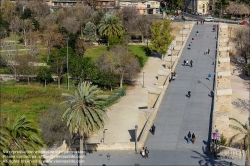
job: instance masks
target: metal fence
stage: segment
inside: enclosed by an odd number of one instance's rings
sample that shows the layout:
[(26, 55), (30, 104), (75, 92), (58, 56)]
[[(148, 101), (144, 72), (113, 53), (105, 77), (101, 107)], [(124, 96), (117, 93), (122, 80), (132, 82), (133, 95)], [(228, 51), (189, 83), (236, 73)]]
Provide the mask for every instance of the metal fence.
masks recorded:
[(109, 97), (106, 101), (102, 103), (101, 107), (103, 108), (107, 107), (111, 105), (117, 100), (123, 96), (127, 95), (126, 94), (126, 88), (123, 88), (121, 89)]

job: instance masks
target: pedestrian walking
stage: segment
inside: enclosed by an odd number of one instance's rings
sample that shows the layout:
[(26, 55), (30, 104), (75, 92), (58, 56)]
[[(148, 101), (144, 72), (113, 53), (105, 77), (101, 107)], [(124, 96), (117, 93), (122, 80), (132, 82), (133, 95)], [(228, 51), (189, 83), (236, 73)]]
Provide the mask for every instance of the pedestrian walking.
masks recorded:
[(183, 61), (183, 66), (187, 65), (186, 64), (186, 60)]
[(141, 151), (141, 154), (144, 159), (145, 157), (145, 148), (143, 147)]
[(210, 82), (211, 76), (210, 72), (207, 77), (207, 78)]
[(202, 20), (200, 20), (201, 25), (202, 24)]
[(199, 32), (197, 30), (196, 35), (197, 37), (199, 33)]
[(190, 67), (193, 67), (193, 61), (191, 59), (190, 63)]
[(210, 50), (209, 48), (207, 51), (208, 55), (209, 54)]
[(155, 132), (155, 128), (156, 128), (154, 124), (153, 125), (151, 128), (151, 129), (153, 136)]
[(145, 158), (150, 158), (148, 157), (149, 153), (149, 151), (146, 146), (145, 151)]
[(186, 62), (186, 66), (189, 66), (189, 63), (187, 59)]
[(195, 140), (196, 142), (196, 138), (193, 132), (192, 137), (192, 142), (194, 145)]
[(188, 141), (187, 140), (188, 144), (191, 142), (191, 135), (190, 130), (187, 136), (189, 137), (187, 137)]
[(191, 91), (189, 89), (188, 94), (189, 99), (191, 96)]
[(197, 24), (198, 26), (198, 22), (197, 20)]
[(188, 49), (190, 50), (191, 49), (191, 45), (189, 44), (187, 48)]
[(203, 25), (205, 21), (206, 20), (203, 20)]

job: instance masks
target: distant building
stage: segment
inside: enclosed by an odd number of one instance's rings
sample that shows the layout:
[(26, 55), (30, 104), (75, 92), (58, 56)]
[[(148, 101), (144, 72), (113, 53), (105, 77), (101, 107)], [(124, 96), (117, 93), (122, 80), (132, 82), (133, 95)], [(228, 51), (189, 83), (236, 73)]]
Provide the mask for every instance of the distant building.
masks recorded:
[(119, 6), (121, 9), (125, 7), (134, 7), (138, 10), (140, 14), (160, 14), (160, 4), (161, 0), (148, 0), (150, 1), (144, 0), (118, 0), (120, 1)]
[(209, 14), (210, 11), (213, 10), (213, 5), (215, 0), (183, 0), (184, 10), (188, 11), (186, 12), (195, 13), (200, 13), (204, 15), (207, 14)]

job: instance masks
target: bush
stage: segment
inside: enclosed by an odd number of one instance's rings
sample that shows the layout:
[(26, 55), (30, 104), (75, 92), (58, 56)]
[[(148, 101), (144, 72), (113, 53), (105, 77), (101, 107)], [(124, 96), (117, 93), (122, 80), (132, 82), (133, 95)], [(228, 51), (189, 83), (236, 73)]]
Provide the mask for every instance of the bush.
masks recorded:
[(110, 37), (108, 38), (109, 44), (109, 46), (117, 45), (121, 43), (121, 39), (119, 37), (115, 36), (114, 37)]
[(64, 112), (58, 105), (55, 105), (47, 111), (42, 114), (39, 121), (39, 125), (42, 130), (41, 136), (44, 142), (47, 146), (49, 148), (55, 146), (53, 145), (58, 145), (62, 143), (63, 140), (69, 141), (70, 139), (70, 134), (65, 121), (62, 121), (62, 116)]
[(227, 138), (223, 136), (225, 135), (222, 134), (219, 141), (218, 140), (218, 144), (223, 146), (227, 146)]
[(250, 76), (250, 64), (245, 64), (244, 70), (246, 75), (249, 76)]

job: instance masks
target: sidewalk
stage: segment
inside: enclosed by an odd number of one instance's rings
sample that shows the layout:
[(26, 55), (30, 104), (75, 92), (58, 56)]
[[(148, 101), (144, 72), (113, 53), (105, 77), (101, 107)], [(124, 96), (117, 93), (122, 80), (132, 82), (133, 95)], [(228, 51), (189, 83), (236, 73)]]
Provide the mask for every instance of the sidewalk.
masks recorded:
[[(133, 126), (138, 125), (138, 132), (139, 134), (146, 121), (146, 115), (139, 114), (140, 117), (138, 117), (139, 107), (143, 108), (147, 107), (148, 93), (147, 89), (148, 87), (157, 85), (157, 74), (159, 69), (164, 69), (163, 64), (165, 63), (161, 60), (162, 59), (155, 54), (154, 56), (149, 56), (148, 60), (143, 69), (136, 79), (136, 83), (133, 87), (129, 87), (126, 92), (126, 95), (120, 99), (113, 105), (109, 109), (107, 113), (109, 120), (105, 126), (106, 131), (105, 132), (105, 143), (112, 143), (119, 142), (117, 143), (126, 142), (130, 142), (133, 137), (135, 127)], [(99, 131), (98, 134), (93, 135), (88, 141), (94, 143), (100, 143), (103, 137), (103, 131)], [(143, 86), (143, 71), (144, 73), (144, 89)], [(140, 118), (140, 121), (137, 119)]]

